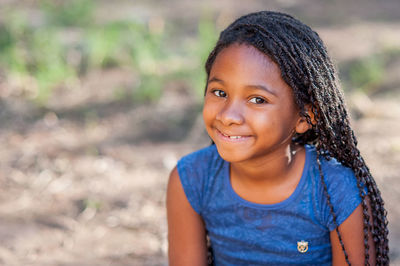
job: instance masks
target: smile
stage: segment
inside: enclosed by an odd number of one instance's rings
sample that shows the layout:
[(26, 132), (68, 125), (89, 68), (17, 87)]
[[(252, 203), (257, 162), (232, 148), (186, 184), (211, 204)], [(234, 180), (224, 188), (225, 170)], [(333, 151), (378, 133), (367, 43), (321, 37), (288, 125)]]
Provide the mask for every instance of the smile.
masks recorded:
[(246, 135), (230, 135), (222, 133), (220, 130), (216, 129), (217, 132), (219, 137), (224, 140), (227, 141), (234, 141), (234, 142), (246, 140), (250, 138), (252, 136)]

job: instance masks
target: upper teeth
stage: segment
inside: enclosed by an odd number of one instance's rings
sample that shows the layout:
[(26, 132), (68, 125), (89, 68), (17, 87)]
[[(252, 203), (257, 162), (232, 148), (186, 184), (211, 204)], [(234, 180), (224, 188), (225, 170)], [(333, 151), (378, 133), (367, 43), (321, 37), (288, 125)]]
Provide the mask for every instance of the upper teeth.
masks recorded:
[(243, 137), (241, 136), (231, 136), (224, 134), (223, 135), (232, 139), (238, 139)]

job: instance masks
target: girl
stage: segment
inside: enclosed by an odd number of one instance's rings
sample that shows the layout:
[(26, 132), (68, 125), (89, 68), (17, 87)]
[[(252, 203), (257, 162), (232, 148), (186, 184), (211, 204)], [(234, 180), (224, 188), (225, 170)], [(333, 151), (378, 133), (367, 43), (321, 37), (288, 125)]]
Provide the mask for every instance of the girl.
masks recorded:
[(241, 17), (224, 30), (206, 63), (207, 80), (203, 112), (203, 116), (207, 132), (213, 141), (213, 145), (183, 157), (171, 173), (167, 193), (167, 207), (169, 238), (169, 265), (207, 265), (207, 238), (212, 252), (213, 262), (217, 265), (286, 265), (290, 264), (307, 265), (388, 265), (388, 236), (386, 213), (380, 193), (357, 147), (357, 141), (351, 128), (342, 93), (339, 88), (334, 67), (319, 36), (307, 26), (288, 15), (275, 12), (258, 12)]

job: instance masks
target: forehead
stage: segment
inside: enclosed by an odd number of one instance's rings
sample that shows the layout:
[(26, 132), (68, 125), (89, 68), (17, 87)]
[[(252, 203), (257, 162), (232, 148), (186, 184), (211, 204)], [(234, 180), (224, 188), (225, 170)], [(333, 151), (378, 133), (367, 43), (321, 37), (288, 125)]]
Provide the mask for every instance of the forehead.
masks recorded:
[(263, 53), (253, 46), (246, 44), (242, 44), (234, 43), (220, 51), (216, 58), (213, 66), (220, 61), (231, 61), (231, 63), (241, 64), (246, 66), (255, 65), (259, 68), (271, 68), (280, 72), (279, 68), (276, 64), (270, 57)]
[(255, 82), (259, 79), (264, 79), (268, 76), (270, 78), (278, 78), (281, 76), (281, 72), (278, 66), (271, 58), (254, 47), (250, 45), (242, 44), (233, 44), (225, 48), (218, 54), (210, 71), (210, 77), (218, 72), (219, 75), (228, 74), (230, 73), (236, 76), (240, 73), (239, 77), (250, 79), (254, 79)]
[(252, 46), (243, 44), (233, 44), (223, 49), (217, 56), (211, 69), (209, 79), (217, 78), (236, 87), (251, 85), (262, 85), (269, 88), (275, 93), (287, 93), (292, 94), (292, 90), (288, 84), (282, 79), (280, 69), (276, 63), (268, 56)]

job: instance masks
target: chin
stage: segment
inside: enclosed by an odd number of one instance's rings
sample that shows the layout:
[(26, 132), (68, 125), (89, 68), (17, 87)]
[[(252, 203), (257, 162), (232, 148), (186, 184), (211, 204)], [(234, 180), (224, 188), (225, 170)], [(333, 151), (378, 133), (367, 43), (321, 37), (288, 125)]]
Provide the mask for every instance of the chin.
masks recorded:
[(229, 151), (229, 150), (218, 147), (218, 145), (216, 145), (218, 152), (222, 159), (223, 159), (228, 162), (233, 163), (235, 163), (243, 161), (247, 159), (246, 155), (242, 152), (238, 150)]

